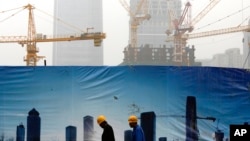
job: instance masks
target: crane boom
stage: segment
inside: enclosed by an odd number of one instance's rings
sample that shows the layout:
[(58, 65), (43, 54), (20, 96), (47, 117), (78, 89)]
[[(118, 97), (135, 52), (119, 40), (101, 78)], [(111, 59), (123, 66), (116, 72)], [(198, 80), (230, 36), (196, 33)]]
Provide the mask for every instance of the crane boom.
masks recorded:
[(218, 4), (220, 0), (211, 0), (209, 4), (204, 8), (206, 9), (204, 9), (194, 18), (193, 19), (191, 22), (192, 27), (193, 26), (201, 20), (214, 6)]
[(245, 31), (250, 32), (250, 25), (246, 25), (244, 26), (240, 26), (227, 28), (215, 30), (203, 32), (190, 34), (185, 34), (181, 37), (188, 39), (198, 38), (210, 36), (225, 34), (237, 32), (240, 32)]
[[(68, 41), (85, 40), (94, 40), (94, 45), (96, 46), (100, 46), (102, 39), (105, 39), (107, 34), (99, 32), (94, 32), (96, 33), (85, 33), (75, 36), (70, 35), (66, 35), (58, 37), (49, 37), (45, 35), (40, 38), (35, 38), (34, 41), (38, 43), (39, 42), (51, 42)], [(28, 43), (28, 39), (27, 36), (0, 36), (0, 43), (18, 43), (22, 45), (26, 44)]]

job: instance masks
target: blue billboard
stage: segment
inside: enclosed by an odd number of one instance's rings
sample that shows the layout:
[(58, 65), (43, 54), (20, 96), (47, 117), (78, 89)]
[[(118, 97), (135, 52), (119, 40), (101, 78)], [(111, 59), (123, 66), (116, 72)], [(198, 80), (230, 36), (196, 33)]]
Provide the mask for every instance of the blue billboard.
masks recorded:
[(16, 140), (22, 134), (23, 140), (29, 141), (29, 135), (35, 135), (38, 141), (66, 141), (66, 130), (74, 130), (74, 135), (77, 141), (83, 141), (87, 140), (100, 141), (101, 139), (102, 130), (96, 122), (96, 117), (101, 114), (105, 115), (109, 124), (113, 127), (116, 141), (124, 141), (126, 136), (127, 131), (131, 130), (128, 124), (128, 118), (130, 114), (138, 115), (140, 123), (145, 131), (147, 141), (156, 141), (164, 139), (171, 141), (194, 141), (198, 140), (211, 141), (219, 137), (225, 140), (229, 138), (229, 129), (230, 125), (247, 124), (250, 120), (250, 75), (249, 71), (245, 69), (206, 67), (188, 67), (166, 66), (81, 66), (35, 67), (7, 67), (1, 66), (0, 71), (0, 135), (3, 140)]

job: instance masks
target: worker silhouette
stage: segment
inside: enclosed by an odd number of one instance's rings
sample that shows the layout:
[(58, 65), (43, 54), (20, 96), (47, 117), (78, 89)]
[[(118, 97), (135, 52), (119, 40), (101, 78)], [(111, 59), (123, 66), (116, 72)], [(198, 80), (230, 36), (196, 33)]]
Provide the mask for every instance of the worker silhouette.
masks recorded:
[(115, 141), (115, 139), (113, 129), (111, 125), (110, 126), (106, 120), (106, 117), (103, 115), (99, 115), (97, 118), (97, 122), (102, 129), (103, 127), (102, 140), (100, 141)]
[(133, 127), (132, 136), (132, 141), (145, 141), (145, 138), (143, 130), (137, 123), (138, 122), (138, 118), (134, 115), (131, 115), (128, 119), (129, 125), (132, 129)]

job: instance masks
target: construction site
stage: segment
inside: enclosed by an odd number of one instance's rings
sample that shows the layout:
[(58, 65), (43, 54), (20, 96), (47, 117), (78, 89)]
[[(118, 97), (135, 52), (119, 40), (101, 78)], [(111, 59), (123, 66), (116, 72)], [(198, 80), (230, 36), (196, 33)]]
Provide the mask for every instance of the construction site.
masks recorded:
[[(37, 2), (33, 3), (29, 0), (26, 4), (15, 7), (17, 0), (7, 5), (0, 7), (0, 128), (0, 141), (125, 141), (248, 141), (250, 133), (250, 70), (250, 0), (109, 0), (109, 2), (101, 0), (61, 0)], [(140, 129), (141, 140), (137, 140), (137, 130)], [(111, 138), (107, 139), (105, 135), (108, 128)], [(234, 21), (229, 19), (235, 17)]]
[[(123, 10), (127, 12), (129, 20), (128, 31), (129, 35), (128, 40), (128, 44), (124, 47), (119, 47), (123, 50), (119, 53), (124, 57), (118, 65), (163, 65), (186, 66), (202, 66), (202, 63), (197, 60), (196, 49), (196, 44), (189, 45), (187, 40), (223, 35), (240, 32), (249, 33), (249, 24), (229, 27), (200, 32), (196, 32), (196, 24), (206, 17), (220, 2), (220, 0), (212, 0), (198, 12), (198, 14), (193, 17), (192, 12), (193, 7), (192, 2), (170, 1), (172, 0), (161, 1), (139, 0), (128, 3), (126, 0), (119, 0), (120, 6), (124, 8)], [(3, 23), (9, 19), (14, 17), (24, 10), (28, 11), (27, 27), (28, 27), (27, 31), (28, 35), (1, 35), (0, 40), (1, 44), (8, 43), (17, 43), (26, 48), (26, 54), (23, 59), (26, 63), (27, 66), (36, 66), (39, 60), (44, 60), (44, 66), (46, 63), (46, 56), (42, 55), (38, 55), (39, 49), (36, 44), (44, 42), (52, 42), (54, 47), (55, 42), (63, 42), (59, 45), (62, 46), (67, 41), (72, 41), (70, 44), (76, 41), (85, 40), (93, 40), (95, 46), (100, 46), (103, 48), (102, 40), (106, 40), (106, 33), (92, 27), (86, 27), (75, 33), (66, 33), (57, 32), (61, 35), (49, 35), (37, 32), (34, 13), (35, 10), (42, 11), (30, 4), (21, 7), (20, 11), (16, 12), (18, 8), (2, 11), (1, 13), (7, 15), (2, 22)], [(239, 13), (243, 13), (249, 7), (243, 7), (236, 13), (228, 13), (229, 15), (222, 19), (228, 18), (232, 15)], [(74, 27), (68, 23), (57, 17), (52, 17), (57, 23), (61, 22), (68, 26)], [(247, 55), (248, 49), (244, 49), (244, 54), (243, 59), (245, 63), (245, 66), (248, 66)], [(249, 40), (246, 36), (244, 42), (244, 46), (248, 45)], [(156, 24), (163, 24), (163, 26), (152, 26), (152, 23)], [(248, 21), (249, 17), (241, 20), (244, 21)], [(222, 21), (219, 18), (217, 22)], [(156, 4), (156, 7), (151, 7)], [(178, 7), (184, 7), (182, 8), (176, 8)]]

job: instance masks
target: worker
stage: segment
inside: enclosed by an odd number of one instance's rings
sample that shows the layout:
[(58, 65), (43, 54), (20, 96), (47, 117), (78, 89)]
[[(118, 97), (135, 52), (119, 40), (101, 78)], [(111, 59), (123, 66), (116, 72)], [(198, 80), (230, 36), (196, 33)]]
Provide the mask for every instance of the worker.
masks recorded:
[(128, 119), (129, 125), (132, 129), (133, 127), (132, 136), (132, 141), (145, 141), (145, 138), (143, 130), (137, 123), (138, 122), (138, 118), (134, 115), (131, 115), (131, 117), (130, 115)]
[(108, 124), (107, 120), (106, 122), (106, 117), (103, 115), (99, 115), (97, 118), (97, 122), (102, 129), (103, 127), (102, 140), (103, 141), (115, 141), (114, 132), (112, 126)]

